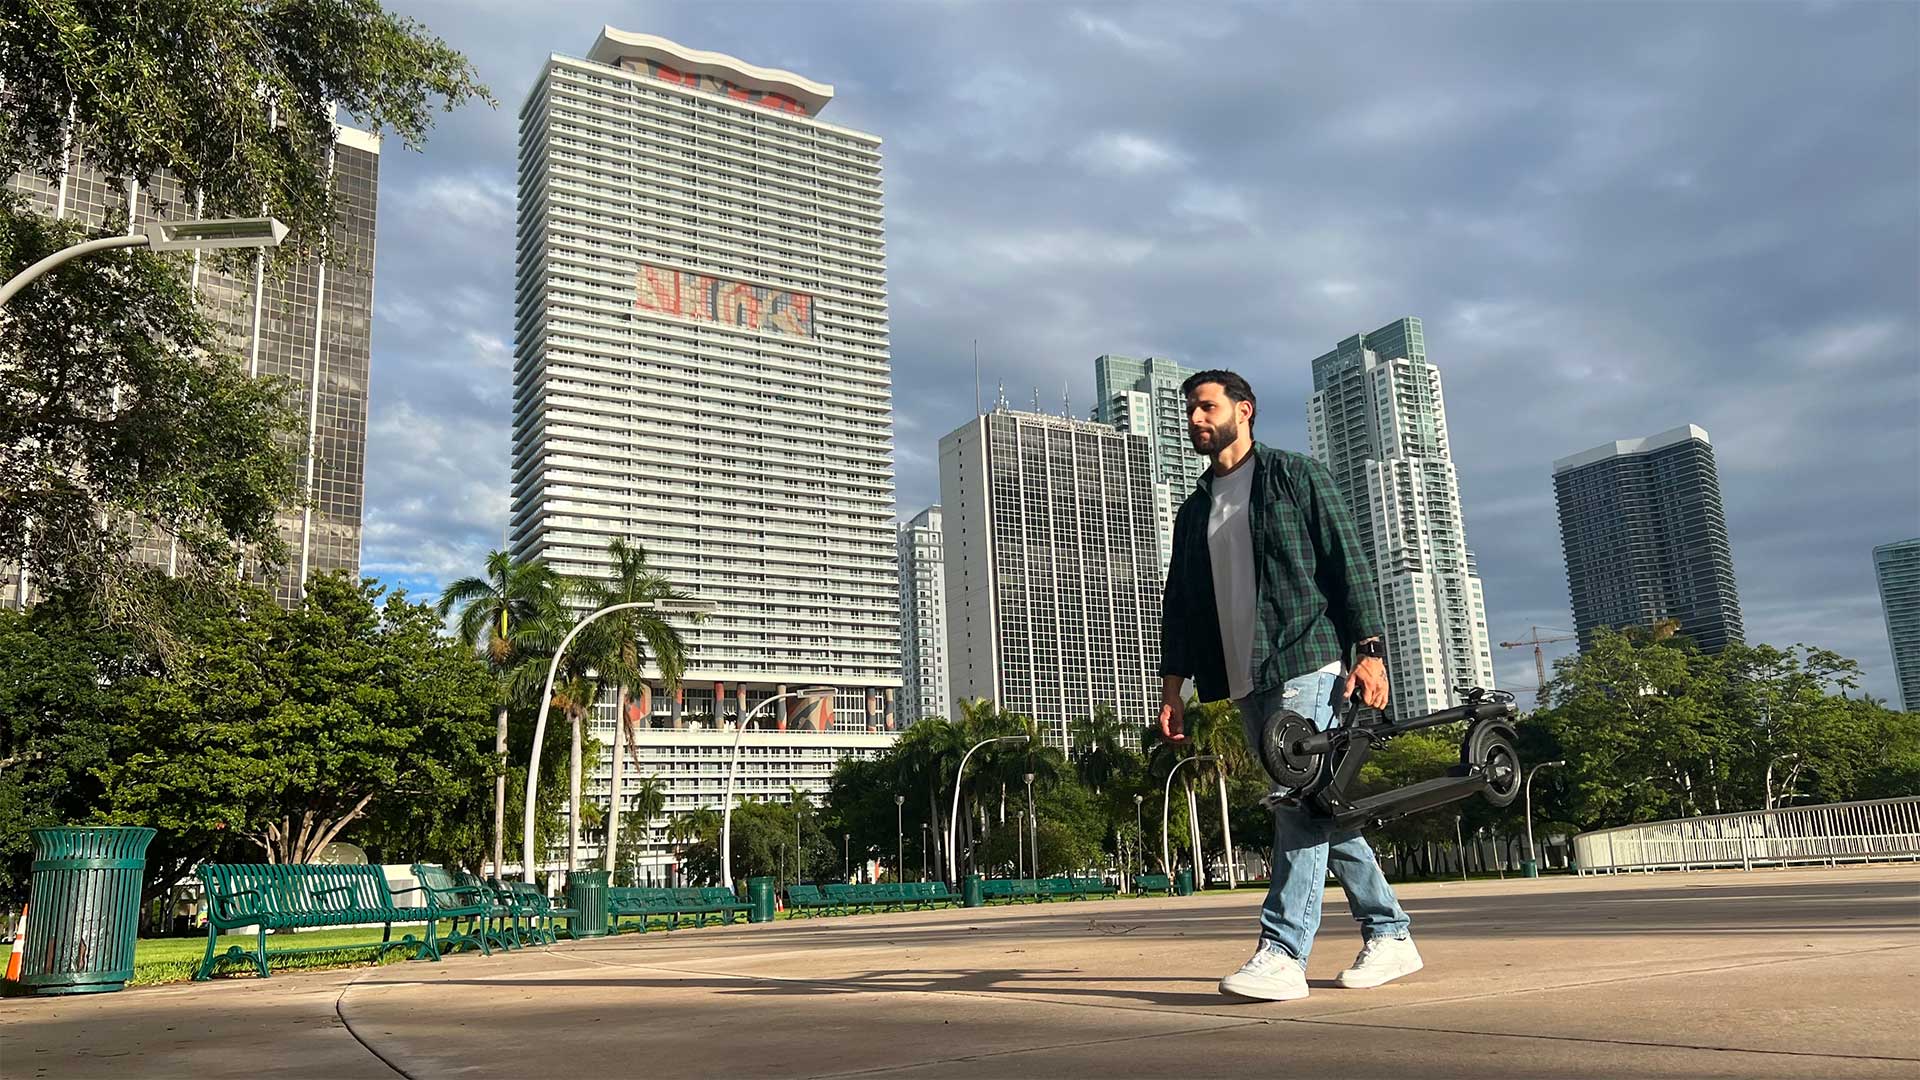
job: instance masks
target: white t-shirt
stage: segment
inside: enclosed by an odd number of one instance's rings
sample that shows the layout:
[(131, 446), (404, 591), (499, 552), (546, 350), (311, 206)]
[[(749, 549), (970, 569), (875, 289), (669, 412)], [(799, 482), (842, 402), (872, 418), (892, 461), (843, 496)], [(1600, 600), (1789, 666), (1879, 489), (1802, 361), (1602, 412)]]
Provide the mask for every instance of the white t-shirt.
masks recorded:
[(1251, 454), (1230, 473), (1214, 477), (1211, 484), (1212, 504), (1208, 521), (1208, 547), (1230, 698), (1237, 700), (1251, 692), (1251, 662), (1257, 590), (1250, 529), (1249, 506), (1254, 463)]

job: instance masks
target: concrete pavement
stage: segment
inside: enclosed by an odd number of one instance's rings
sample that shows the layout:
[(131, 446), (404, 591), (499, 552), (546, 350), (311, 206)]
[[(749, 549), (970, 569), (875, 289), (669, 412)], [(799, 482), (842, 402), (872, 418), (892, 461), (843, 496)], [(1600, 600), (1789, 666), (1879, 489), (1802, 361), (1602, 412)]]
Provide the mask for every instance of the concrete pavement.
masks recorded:
[(604, 939), (486, 957), (136, 990), (101, 997), (0, 1001), (0, 1077), (321, 1075), (330, 1079), (464, 1076), (1119, 1076), (1144, 1074), (1495, 1077), (1831, 1077), (1920, 1075), (1920, 867), (1908, 866), (1412, 885), (1401, 890), (1427, 970), (1370, 992), (1339, 989), (1330, 979), (1351, 961), (1359, 939), (1336, 888), (1309, 969), (1314, 994), (1300, 1003), (1251, 1003), (1220, 997), (1215, 985), (1253, 946), (1255, 894), (1040, 905), (816, 920)]

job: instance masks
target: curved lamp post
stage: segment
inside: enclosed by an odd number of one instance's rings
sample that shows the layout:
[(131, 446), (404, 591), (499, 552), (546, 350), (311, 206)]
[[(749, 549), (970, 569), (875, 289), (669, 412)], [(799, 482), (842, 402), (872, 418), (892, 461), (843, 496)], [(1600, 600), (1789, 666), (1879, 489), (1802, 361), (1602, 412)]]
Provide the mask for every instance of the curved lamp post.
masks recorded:
[(125, 235), (100, 238), (67, 247), (46, 256), (0, 285), (0, 307), (5, 304), (24, 287), (48, 271), (74, 258), (100, 251), (120, 248), (145, 247), (158, 251), (275, 247), (288, 235), (288, 227), (276, 219), (268, 218), (212, 219), (148, 223), (139, 231)]
[(1561, 766), (1567, 764), (1563, 759), (1538, 764), (1528, 772), (1524, 786), (1525, 803), (1525, 813), (1527, 828), (1528, 858), (1530, 862), (1537, 859), (1534, 843), (1533, 820), (1531, 813), (1530, 786), (1533, 778), (1542, 768)]
[[(1170, 770), (1163, 794), (1162, 851), (1163, 872), (1172, 875), (1170, 859), (1168, 824), (1169, 820), (1171, 784), (1180, 766), (1191, 762), (1216, 761), (1217, 757), (1213, 755), (1199, 755), (1191, 757), (1179, 759)], [(1196, 863), (1202, 857), (1197, 849), (1195, 853)]]
[(729, 763), (727, 788), (723, 806), (723, 824), (721, 840), (721, 865), (723, 886), (732, 890), (730, 830), (731, 814), (734, 798), (738, 756), (743, 735), (753, 717), (773, 703), (784, 700), (817, 696), (835, 693), (835, 687), (811, 687), (770, 697), (758, 705), (739, 721)]
[[(531, 752), (527, 779), (523, 823), (523, 880), (530, 883), (535, 880), (535, 856), (534, 825), (540, 758), (557, 668), (567, 648), (578, 634), (594, 621), (609, 613), (637, 608), (672, 609), (698, 614), (711, 613), (715, 606), (709, 602), (684, 602), (636, 601), (607, 606), (590, 613), (570, 630), (554, 653), (544, 685)], [(579, 807), (571, 807), (570, 813), (578, 815)]]
[(956, 885), (960, 882), (957, 869), (957, 855), (955, 848), (957, 833), (957, 814), (963, 783), (965, 765), (975, 751), (989, 744), (1001, 742), (1031, 742), (1031, 735), (1014, 735), (988, 738), (977, 743), (966, 752), (956, 773), (955, 788), (949, 826), (948, 849), (949, 877)]

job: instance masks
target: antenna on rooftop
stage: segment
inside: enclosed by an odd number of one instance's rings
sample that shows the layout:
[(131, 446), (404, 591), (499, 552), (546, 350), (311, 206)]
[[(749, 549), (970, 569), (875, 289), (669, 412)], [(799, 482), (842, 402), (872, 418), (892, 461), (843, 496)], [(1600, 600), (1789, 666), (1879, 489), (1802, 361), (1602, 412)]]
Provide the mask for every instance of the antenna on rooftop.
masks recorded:
[(976, 416), (982, 414), (980, 368), (977, 337), (973, 342), (973, 354), (975, 373)]

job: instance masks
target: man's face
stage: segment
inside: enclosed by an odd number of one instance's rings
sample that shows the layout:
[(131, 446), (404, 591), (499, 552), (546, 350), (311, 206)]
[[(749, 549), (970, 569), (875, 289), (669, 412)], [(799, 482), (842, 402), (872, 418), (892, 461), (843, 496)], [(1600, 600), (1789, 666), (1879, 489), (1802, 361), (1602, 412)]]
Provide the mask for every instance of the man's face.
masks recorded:
[(1196, 453), (1214, 455), (1239, 439), (1245, 413), (1251, 410), (1250, 404), (1232, 401), (1218, 383), (1202, 383), (1187, 398), (1190, 441)]

